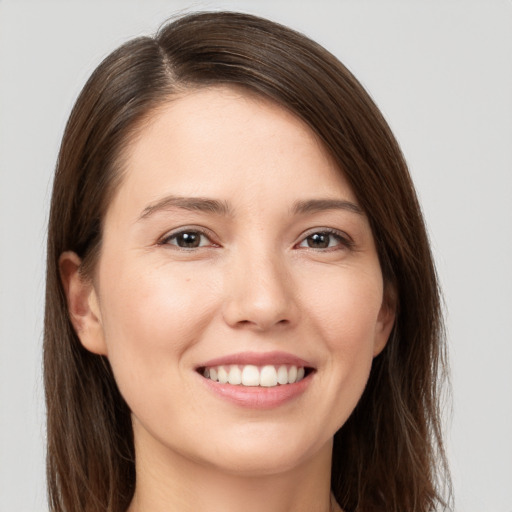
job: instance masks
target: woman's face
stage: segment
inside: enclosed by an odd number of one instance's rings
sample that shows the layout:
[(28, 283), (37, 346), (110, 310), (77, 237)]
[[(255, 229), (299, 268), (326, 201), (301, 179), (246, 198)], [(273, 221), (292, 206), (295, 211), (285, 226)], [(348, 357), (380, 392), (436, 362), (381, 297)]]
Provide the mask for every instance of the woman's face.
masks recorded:
[(169, 103), (155, 114), (129, 147), (123, 180), (106, 214), (101, 254), (78, 333), (87, 349), (108, 356), (121, 392), (132, 411), (137, 453), (154, 453), (158, 457), (192, 461), (227, 470), (256, 474), (282, 471), (330, 453), (332, 437), (349, 416), (363, 392), (374, 356), (384, 347), (394, 320), (393, 308), (384, 299), (382, 275), (370, 226), (346, 180), (306, 124), (276, 105), (229, 88), (211, 88), (189, 93)]

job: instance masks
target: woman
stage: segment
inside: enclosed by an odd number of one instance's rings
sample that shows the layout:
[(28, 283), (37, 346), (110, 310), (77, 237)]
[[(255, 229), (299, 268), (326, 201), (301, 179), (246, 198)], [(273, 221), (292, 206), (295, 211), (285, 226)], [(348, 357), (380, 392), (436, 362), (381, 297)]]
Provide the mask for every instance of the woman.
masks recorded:
[(48, 474), (51, 508), (56, 511), (232, 510), (305, 511), (426, 511), (446, 506), (438, 488), (446, 469), (439, 424), (437, 371), (443, 367), (442, 328), (435, 271), (418, 203), (400, 150), (380, 112), (352, 75), (328, 52), (300, 34), (266, 20), (238, 13), (204, 13), (185, 16), (162, 28), (155, 37), (134, 39), (111, 54), (96, 70), (82, 91), (68, 122), (57, 165), (49, 227), (45, 346), (45, 376), (48, 416)]

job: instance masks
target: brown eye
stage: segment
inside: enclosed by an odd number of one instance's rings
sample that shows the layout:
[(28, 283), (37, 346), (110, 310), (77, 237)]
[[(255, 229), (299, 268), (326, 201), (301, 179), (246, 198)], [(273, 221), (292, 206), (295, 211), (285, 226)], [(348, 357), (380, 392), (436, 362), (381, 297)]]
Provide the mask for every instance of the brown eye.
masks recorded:
[(330, 233), (316, 233), (307, 237), (306, 240), (308, 247), (313, 248), (320, 248), (320, 249), (329, 247), (332, 236)]
[(172, 245), (185, 249), (193, 249), (206, 246), (210, 243), (209, 239), (203, 233), (196, 231), (183, 231), (173, 235), (166, 240), (166, 243)]
[(351, 247), (352, 243), (349, 238), (342, 235), (341, 233), (329, 231), (319, 231), (310, 234), (301, 241), (298, 247), (316, 249), (334, 249), (338, 248)]

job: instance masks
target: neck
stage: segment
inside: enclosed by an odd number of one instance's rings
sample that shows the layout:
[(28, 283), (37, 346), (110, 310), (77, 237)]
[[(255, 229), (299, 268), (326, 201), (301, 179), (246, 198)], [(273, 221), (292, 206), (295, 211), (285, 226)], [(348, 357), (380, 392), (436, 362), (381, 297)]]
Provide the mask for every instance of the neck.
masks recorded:
[(206, 509), (210, 512), (262, 512), (330, 512), (341, 511), (330, 494), (330, 478), (332, 443), (329, 442), (314, 456), (293, 468), (273, 474), (227, 472), (218, 467), (191, 460), (177, 453), (163, 450), (161, 445), (153, 449), (146, 443), (136, 443), (136, 487), (134, 497), (127, 512), (165, 512), (172, 510), (179, 512), (189, 512)]

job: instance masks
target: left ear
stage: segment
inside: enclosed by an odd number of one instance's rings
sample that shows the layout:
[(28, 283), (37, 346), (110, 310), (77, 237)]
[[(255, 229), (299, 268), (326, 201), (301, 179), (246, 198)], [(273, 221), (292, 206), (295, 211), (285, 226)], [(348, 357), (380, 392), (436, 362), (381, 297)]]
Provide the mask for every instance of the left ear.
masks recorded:
[(397, 305), (397, 295), (395, 286), (391, 283), (385, 283), (382, 305), (378, 315), (375, 332), (373, 356), (375, 357), (380, 354), (387, 344), (391, 331), (395, 322)]
[(81, 260), (75, 252), (67, 251), (60, 256), (59, 263), (62, 284), (67, 298), (70, 320), (74, 327), (78, 337), (83, 347), (93, 353), (106, 356), (107, 352), (98, 299), (95, 289), (90, 279), (86, 279), (80, 274)]

